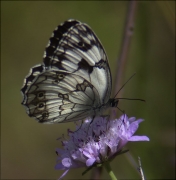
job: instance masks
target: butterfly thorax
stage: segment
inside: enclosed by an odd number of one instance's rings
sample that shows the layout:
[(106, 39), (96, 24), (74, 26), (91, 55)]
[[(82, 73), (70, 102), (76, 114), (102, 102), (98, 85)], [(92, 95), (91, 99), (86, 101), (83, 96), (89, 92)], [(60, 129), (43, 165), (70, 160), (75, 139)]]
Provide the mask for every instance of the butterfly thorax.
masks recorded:
[(95, 116), (97, 116), (103, 114), (105, 110), (106, 110), (111, 107), (117, 107), (119, 100), (116, 98), (113, 98), (109, 99), (110, 100), (106, 103), (105, 103), (98, 107), (94, 107), (93, 109)]

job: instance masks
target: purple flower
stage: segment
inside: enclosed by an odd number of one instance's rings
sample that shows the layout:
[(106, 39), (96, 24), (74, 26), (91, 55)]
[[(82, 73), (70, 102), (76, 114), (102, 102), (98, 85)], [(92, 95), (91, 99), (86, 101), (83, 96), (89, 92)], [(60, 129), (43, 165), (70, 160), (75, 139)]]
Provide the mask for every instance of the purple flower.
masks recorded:
[(149, 141), (149, 138), (146, 136), (138, 136), (132, 135), (137, 131), (139, 124), (144, 120), (140, 119), (136, 120), (135, 117), (128, 118), (127, 115), (123, 115), (119, 119), (109, 120), (105, 117), (96, 117), (91, 123), (91, 120), (87, 120), (82, 124), (81, 129), (79, 125), (77, 128), (78, 130), (74, 132), (68, 131), (69, 138), (66, 141), (63, 137), (61, 141), (64, 149), (57, 149), (56, 151), (58, 155), (58, 160), (55, 168), (58, 169), (66, 170), (60, 178), (66, 175), (69, 169), (74, 168), (85, 167), (89, 167), (93, 165), (100, 164), (106, 161), (111, 159), (121, 151), (123, 147), (127, 144), (128, 141)]

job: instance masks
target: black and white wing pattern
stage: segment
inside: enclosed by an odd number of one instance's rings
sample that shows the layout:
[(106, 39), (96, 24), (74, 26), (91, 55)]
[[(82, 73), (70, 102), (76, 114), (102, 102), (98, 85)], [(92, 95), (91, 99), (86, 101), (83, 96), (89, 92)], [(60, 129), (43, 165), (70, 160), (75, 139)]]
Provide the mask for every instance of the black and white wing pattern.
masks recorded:
[(99, 40), (89, 26), (78, 21), (74, 20), (69, 20), (64, 23), (56, 28), (53, 33), (49, 41), (48, 46), (45, 51), (44, 56), (44, 64), (47, 69), (58, 69), (65, 70), (69, 72), (77, 74), (84, 77), (88, 81), (98, 90), (102, 103), (106, 103), (109, 99), (111, 92), (111, 75), (109, 66), (107, 56), (104, 49)]
[(23, 97), (23, 101), (22, 103), (26, 108), (28, 115), (43, 123), (56, 123), (81, 120), (86, 118), (95, 116), (101, 113), (102, 109), (112, 106), (114, 106), (115, 101), (110, 100), (111, 88), (111, 74), (106, 54), (99, 40), (89, 26), (76, 20), (68, 20), (56, 28), (53, 33), (45, 50), (43, 64), (34, 66), (30, 71), (30, 73), (24, 81), (24, 84), (21, 90)]

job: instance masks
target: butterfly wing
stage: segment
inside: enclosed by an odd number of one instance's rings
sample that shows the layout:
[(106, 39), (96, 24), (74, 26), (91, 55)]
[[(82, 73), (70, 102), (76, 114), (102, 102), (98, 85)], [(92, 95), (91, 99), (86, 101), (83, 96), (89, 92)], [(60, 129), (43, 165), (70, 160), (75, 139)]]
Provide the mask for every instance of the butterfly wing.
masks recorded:
[(82, 120), (94, 113), (94, 109), (99, 106), (100, 102), (99, 96), (97, 91), (92, 84), (82, 77), (77, 75), (73, 73), (69, 73), (65, 71), (61, 70), (50, 70), (44, 71), (40, 65), (32, 68), (32, 73), (26, 79), (26, 84), (22, 89), (23, 95), (24, 93), (24, 98), (22, 104), (26, 106), (27, 112), (30, 117), (33, 117), (40, 122), (45, 123), (55, 123)]
[(31, 68), (30, 73), (25, 79), (23, 88), (21, 90), (24, 97), (22, 104), (24, 105), (29, 116), (33, 117), (40, 122), (48, 123), (74, 121), (81, 120), (97, 114), (96, 112), (100, 110), (109, 100), (111, 92), (111, 74), (106, 54), (99, 40), (89, 26), (78, 21), (74, 20), (69, 20), (58, 26), (54, 31), (45, 50), (43, 64)]
[(93, 85), (97, 89), (100, 98), (101, 104), (106, 104), (110, 97), (112, 84), (111, 79), (111, 74), (109, 66), (107, 57), (104, 49), (99, 40), (89, 26), (85, 24), (75, 20), (69, 20), (64, 23), (58, 26), (54, 31), (50, 39), (45, 51), (44, 56), (44, 64), (47, 69), (57, 69), (64, 70), (68, 72), (76, 74), (83, 77)]

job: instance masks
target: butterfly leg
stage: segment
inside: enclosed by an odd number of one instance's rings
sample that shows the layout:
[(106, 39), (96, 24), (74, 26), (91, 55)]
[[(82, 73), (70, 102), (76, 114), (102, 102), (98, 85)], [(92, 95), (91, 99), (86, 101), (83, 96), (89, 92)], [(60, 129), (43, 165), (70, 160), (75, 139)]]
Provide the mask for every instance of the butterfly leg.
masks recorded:
[(95, 114), (92, 118), (91, 123), (90, 121), (89, 126), (91, 125), (95, 117)]
[(110, 115), (103, 115), (100, 117), (106, 118), (107, 121), (106, 126), (106, 131), (108, 128), (108, 124), (111, 119)]
[(74, 132), (74, 133), (78, 131), (80, 129), (81, 129), (83, 122), (83, 120), (81, 120), (81, 124), (79, 128), (75, 131)]
[(95, 117), (95, 115), (94, 115), (91, 120), (91, 121), (88, 126), (87, 132), (87, 136), (88, 136), (88, 132), (91, 125)]
[(115, 107), (121, 112), (123, 113), (121, 114), (125, 114), (125, 111), (120, 109), (119, 107)]
[[(93, 116), (90, 123), (89, 122), (88, 130), (90, 129), (89, 128), (95, 117), (96, 116)], [(81, 129), (83, 122), (83, 121), (82, 119), (80, 127), (75, 131), (74, 132), (74, 133), (78, 131), (80, 129)], [(88, 131), (87, 131), (87, 132), (88, 132)]]

